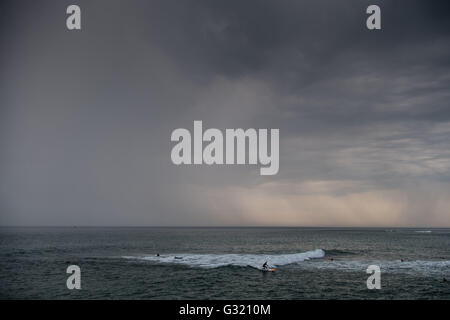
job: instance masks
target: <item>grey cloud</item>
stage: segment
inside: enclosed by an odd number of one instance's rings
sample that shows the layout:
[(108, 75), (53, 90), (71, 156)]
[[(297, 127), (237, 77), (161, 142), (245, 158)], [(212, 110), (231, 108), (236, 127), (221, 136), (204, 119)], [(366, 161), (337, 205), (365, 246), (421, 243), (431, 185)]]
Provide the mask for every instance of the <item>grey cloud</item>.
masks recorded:
[[(375, 193), (385, 194), (394, 189), (406, 199), (422, 199), (421, 211), (432, 210), (438, 223), (444, 223), (445, 192), (432, 192), (448, 187), (450, 163), (449, 144), (450, 22), (446, 15), (450, 5), (445, 1), (376, 1), (382, 8), (382, 31), (372, 32), (365, 29), (365, 8), (373, 1), (204, 1), (79, 1), (83, 16), (83, 31), (69, 33), (65, 28), (65, 8), (71, 1), (3, 1), (1, 5), (0, 99), (0, 194), (1, 224), (173, 225), (258, 223), (256, 210), (237, 193), (249, 191), (250, 199), (264, 198), (267, 182), (279, 189), (278, 197), (293, 184), (301, 197), (318, 188), (330, 197), (343, 196), (342, 200), (358, 203), (356, 191), (372, 192), (368, 198), (374, 203), (380, 199)], [(244, 127), (281, 128), (280, 174), (270, 178), (258, 176), (257, 167), (176, 167), (170, 163), (170, 134), (174, 128), (191, 128), (194, 120), (203, 120), (205, 127), (230, 128)], [(302, 201), (289, 198), (272, 199), (274, 204), (289, 202), (285, 221), (294, 224), (297, 217), (293, 208)], [(401, 211), (398, 224), (425, 224), (419, 209), (410, 215)], [(320, 224), (330, 212), (311, 204), (322, 218), (316, 222)], [(202, 198), (202, 190), (212, 190), (211, 199)], [(397, 210), (399, 206), (389, 203), (388, 210)], [(343, 208), (332, 198), (333, 208)], [(226, 201), (220, 194), (232, 196)]]

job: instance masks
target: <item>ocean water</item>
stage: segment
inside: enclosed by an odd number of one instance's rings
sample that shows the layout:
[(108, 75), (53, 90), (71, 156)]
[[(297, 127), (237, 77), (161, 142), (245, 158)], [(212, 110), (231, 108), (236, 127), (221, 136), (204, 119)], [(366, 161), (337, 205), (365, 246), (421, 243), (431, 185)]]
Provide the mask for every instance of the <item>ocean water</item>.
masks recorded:
[[(0, 228), (0, 299), (17, 299), (450, 299), (450, 282), (443, 282), (444, 277), (450, 280), (450, 229), (387, 229), (287, 228)], [(66, 288), (67, 268), (72, 263), (81, 268), (81, 290), (70, 290)], [(369, 290), (366, 285), (368, 265), (377, 264), (381, 270), (381, 290)], [(261, 267), (265, 260), (277, 270), (273, 273), (262, 272)]]

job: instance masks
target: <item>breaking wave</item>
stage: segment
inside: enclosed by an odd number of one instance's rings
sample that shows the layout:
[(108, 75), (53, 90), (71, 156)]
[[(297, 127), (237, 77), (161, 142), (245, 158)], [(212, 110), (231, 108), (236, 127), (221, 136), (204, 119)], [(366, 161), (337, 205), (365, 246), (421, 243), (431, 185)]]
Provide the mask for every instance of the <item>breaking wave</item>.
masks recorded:
[(216, 268), (226, 266), (230, 266), (251, 267), (261, 269), (264, 262), (267, 261), (269, 265), (274, 267), (297, 263), (315, 258), (321, 258), (325, 256), (325, 252), (321, 249), (317, 249), (311, 251), (289, 254), (268, 255), (264, 254), (180, 254), (166, 254), (158, 256), (154, 255), (150, 256), (123, 256), (123, 258), (149, 261), (159, 263), (181, 264), (193, 267), (210, 268)]

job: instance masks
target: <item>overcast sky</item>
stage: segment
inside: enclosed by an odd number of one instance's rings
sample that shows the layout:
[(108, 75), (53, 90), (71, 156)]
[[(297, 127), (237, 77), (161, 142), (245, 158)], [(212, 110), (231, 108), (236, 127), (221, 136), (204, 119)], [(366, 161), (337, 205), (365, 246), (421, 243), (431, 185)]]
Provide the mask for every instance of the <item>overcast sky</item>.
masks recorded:
[[(1, 1), (0, 3), (0, 225), (75, 225), (140, 226), (151, 225), (386, 226), (450, 227), (450, 25), (448, 1), (313, 0), (305, 1), (210, 1)], [(204, 128), (280, 128), (280, 170), (276, 176), (259, 176), (259, 166), (175, 166), (170, 159), (172, 131), (177, 128), (193, 129), (193, 120), (202, 120)], [(77, 3), (82, 9), (82, 31), (66, 30), (66, 6)], [(382, 11), (382, 30), (370, 31), (365, 28), (368, 4), (378, 4)]]

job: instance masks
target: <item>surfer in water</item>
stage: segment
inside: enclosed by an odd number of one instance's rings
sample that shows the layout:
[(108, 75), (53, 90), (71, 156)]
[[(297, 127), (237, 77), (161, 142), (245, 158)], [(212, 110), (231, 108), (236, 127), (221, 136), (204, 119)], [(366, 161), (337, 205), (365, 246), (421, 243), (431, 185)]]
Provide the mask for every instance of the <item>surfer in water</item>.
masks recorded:
[(262, 268), (266, 270), (267, 268), (268, 270), (268, 262), (267, 261), (263, 264)]

